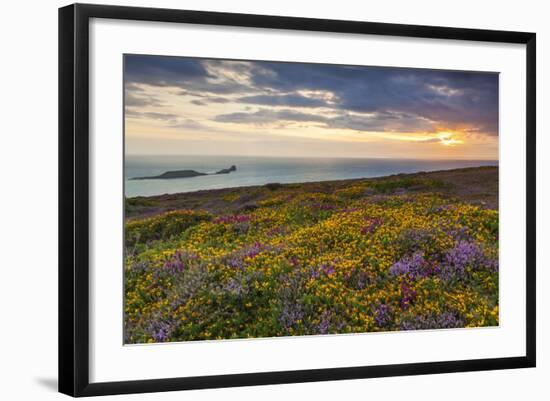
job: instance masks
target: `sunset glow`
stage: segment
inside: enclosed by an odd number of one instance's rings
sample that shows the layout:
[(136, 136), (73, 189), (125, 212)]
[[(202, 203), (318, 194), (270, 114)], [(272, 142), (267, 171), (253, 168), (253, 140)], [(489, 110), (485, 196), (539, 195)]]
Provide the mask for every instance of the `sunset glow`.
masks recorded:
[(289, 156), (304, 157), (354, 157), (488, 159), (498, 159), (498, 75), (493, 73), (454, 72), (446, 71), (310, 64), (240, 61), (126, 55), (125, 60), (125, 129), (127, 154), (177, 154)]

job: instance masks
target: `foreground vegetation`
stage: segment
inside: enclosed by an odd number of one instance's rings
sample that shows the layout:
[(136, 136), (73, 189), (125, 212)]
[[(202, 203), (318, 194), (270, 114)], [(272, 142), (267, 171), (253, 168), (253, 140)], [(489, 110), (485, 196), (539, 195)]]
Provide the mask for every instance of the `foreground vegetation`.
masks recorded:
[(260, 187), (240, 188), (127, 200), (125, 283), (125, 343), (135, 343), (297, 335), (491, 326), (498, 325), (498, 213), (495, 209), (498, 168), (478, 168), (436, 173), (395, 176), (386, 178), (303, 184), (270, 184)]

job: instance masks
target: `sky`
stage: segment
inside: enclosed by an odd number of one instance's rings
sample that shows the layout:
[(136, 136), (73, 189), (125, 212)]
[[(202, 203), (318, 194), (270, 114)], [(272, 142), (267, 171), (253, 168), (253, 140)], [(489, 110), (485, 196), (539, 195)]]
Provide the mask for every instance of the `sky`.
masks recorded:
[(228, 155), (285, 157), (339, 157), (498, 160), (498, 73), (448, 71), (420, 69), (211, 59), (137, 55), (124, 55), (125, 139), (126, 155)]

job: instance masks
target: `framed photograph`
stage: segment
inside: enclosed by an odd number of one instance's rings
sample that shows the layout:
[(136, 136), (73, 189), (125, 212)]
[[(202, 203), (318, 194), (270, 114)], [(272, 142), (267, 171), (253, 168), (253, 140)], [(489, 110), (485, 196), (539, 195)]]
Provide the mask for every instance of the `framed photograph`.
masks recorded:
[(533, 367), (535, 363), (535, 34), (531, 33), (271, 16), (77, 4), (59, 9), (59, 391), (74, 396), (84, 396)]

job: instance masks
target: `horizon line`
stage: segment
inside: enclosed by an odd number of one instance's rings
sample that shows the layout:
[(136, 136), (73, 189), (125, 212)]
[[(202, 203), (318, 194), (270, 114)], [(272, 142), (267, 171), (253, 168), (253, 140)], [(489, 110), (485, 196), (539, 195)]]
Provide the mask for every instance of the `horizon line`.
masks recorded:
[(495, 162), (499, 162), (499, 158), (494, 159), (490, 158), (437, 158), (391, 157), (361, 156), (312, 156), (308, 155), (300, 156), (267, 155), (249, 155), (227, 154), (174, 154), (166, 153), (162, 154), (130, 153), (125, 153), (123, 157), (202, 157), (233, 157), (256, 158), (284, 158), (301, 159), (305, 158), (314, 159), (366, 159), (389, 160), (414, 160), (453, 161), (474, 161)]

